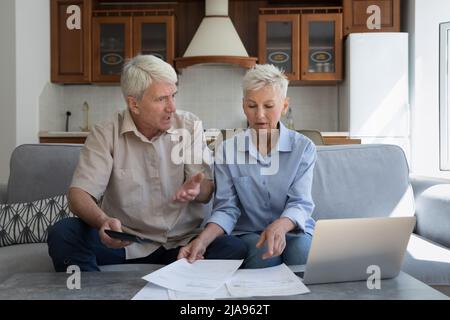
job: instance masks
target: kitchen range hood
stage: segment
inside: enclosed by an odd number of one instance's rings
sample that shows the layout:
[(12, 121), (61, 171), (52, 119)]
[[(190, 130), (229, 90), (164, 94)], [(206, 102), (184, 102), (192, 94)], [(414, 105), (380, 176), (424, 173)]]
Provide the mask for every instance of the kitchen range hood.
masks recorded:
[(183, 57), (174, 59), (178, 70), (195, 64), (212, 63), (218, 63), (233, 64), (241, 66), (245, 68), (249, 68), (255, 65), (257, 58), (249, 57), (247, 52), (237, 33), (231, 20), (228, 14), (228, 0), (205, 0), (205, 8), (206, 14), (189, 45)]

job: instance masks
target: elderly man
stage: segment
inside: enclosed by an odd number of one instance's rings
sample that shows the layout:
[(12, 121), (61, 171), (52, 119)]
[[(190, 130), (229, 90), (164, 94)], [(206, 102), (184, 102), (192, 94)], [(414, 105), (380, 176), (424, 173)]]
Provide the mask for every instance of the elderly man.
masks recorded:
[[(82, 271), (98, 271), (100, 265), (131, 263), (146, 263), (167, 264), (176, 261), (180, 247), (185, 246), (201, 232), (200, 226), (204, 218), (202, 203), (208, 203), (214, 188), (210, 166), (204, 162), (174, 161), (172, 151), (179, 141), (179, 131), (187, 132), (194, 137), (194, 123), (198, 126), (198, 118), (187, 112), (176, 111), (175, 101), (177, 76), (172, 66), (154, 56), (142, 55), (131, 59), (124, 67), (121, 79), (121, 86), (128, 108), (118, 113), (110, 120), (95, 126), (86, 141), (68, 193), (70, 209), (80, 218), (64, 219), (52, 227), (48, 237), (49, 253), (53, 261), (56, 271), (65, 271), (69, 265), (78, 265)], [(224, 236), (216, 239), (199, 258), (214, 259), (243, 259), (246, 254), (245, 244), (236, 237)], [(104, 230), (122, 231), (153, 240), (148, 243), (132, 243), (109, 237)], [(195, 136), (203, 144), (203, 131)], [(102, 197), (101, 208), (96, 204)]]

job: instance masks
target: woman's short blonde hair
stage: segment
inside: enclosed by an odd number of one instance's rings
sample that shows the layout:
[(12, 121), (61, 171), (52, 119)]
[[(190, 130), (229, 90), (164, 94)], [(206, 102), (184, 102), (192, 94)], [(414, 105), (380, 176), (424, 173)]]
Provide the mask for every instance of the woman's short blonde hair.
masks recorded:
[(263, 65), (255, 65), (252, 69), (248, 70), (244, 77), (243, 82), (243, 89), (244, 95), (249, 91), (258, 90), (266, 86), (272, 86), (278, 88), (283, 98), (286, 98), (289, 82), (284, 72), (275, 66), (271, 64), (265, 64)]
[(126, 100), (129, 95), (135, 98), (139, 101), (141, 101), (145, 91), (152, 83), (154, 81), (161, 82), (165, 82), (173, 84), (177, 84), (177, 75), (173, 67), (166, 62), (152, 55), (139, 55), (126, 62), (124, 66), (121, 77), (121, 89)]

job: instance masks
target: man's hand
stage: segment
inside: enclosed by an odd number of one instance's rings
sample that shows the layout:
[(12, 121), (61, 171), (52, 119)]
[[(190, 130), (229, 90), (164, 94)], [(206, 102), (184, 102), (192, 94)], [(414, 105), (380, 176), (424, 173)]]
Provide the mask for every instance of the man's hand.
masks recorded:
[(177, 259), (180, 259), (185, 258), (191, 263), (196, 262), (194, 261), (204, 259), (204, 254), (206, 250), (207, 245), (199, 238), (198, 237), (192, 241), (187, 245), (181, 248), (177, 257)]
[(257, 248), (261, 248), (267, 240), (267, 251), (262, 255), (262, 259), (266, 259), (274, 257), (281, 255), (285, 248), (286, 244), (286, 233), (294, 229), (295, 225), (289, 218), (283, 217), (272, 222), (262, 233), (256, 245)]
[(186, 202), (195, 200), (195, 199), (200, 193), (201, 184), (204, 178), (205, 177), (203, 173), (198, 173), (198, 174), (192, 177), (185, 181), (185, 182), (178, 190), (173, 197), (174, 202), (175, 201)]
[(115, 231), (122, 232), (121, 224), (120, 220), (114, 218), (110, 218), (108, 217), (104, 222), (101, 227), (99, 231), (99, 235), (101, 240), (103, 244), (110, 248), (119, 249), (119, 248), (123, 248), (131, 244), (131, 242), (112, 238), (107, 235), (104, 231), (105, 230), (111, 230)]

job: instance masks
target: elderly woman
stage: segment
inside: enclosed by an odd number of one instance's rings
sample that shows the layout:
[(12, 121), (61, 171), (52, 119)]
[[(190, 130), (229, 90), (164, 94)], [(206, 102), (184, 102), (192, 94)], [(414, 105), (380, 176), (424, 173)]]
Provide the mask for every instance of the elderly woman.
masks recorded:
[(225, 233), (238, 235), (246, 244), (248, 253), (244, 263), (244, 268), (260, 268), (273, 266), (284, 262), (289, 265), (305, 264), (311, 243), (315, 222), (311, 217), (314, 207), (311, 192), (314, 165), (316, 158), (315, 145), (306, 137), (285, 127), (280, 121), (280, 117), (288, 110), (289, 100), (286, 96), (288, 87), (288, 81), (284, 73), (272, 65), (258, 65), (246, 73), (243, 83), (243, 108), (249, 124), (249, 129), (224, 142), (222, 149), (224, 159), (216, 159), (215, 173), (216, 189), (213, 211), (203, 232), (192, 242), (181, 249), (178, 258), (186, 257), (191, 261), (201, 258), (209, 244), (217, 237)]

